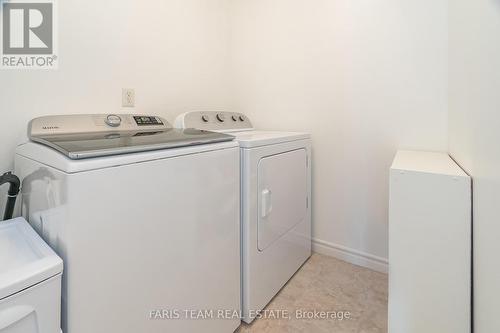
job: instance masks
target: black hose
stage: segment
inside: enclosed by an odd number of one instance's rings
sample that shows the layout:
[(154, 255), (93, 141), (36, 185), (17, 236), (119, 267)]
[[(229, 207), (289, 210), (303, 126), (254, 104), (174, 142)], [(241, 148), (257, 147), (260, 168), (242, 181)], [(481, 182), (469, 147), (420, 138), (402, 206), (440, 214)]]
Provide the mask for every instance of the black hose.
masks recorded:
[(10, 185), (8, 192), (8, 196), (5, 210), (3, 220), (7, 220), (12, 218), (15, 206), (17, 196), (19, 192), (20, 188), (20, 181), (18, 177), (14, 175), (10, 172), (8, 172), (0, 176), (0, 186), (8, 182)]

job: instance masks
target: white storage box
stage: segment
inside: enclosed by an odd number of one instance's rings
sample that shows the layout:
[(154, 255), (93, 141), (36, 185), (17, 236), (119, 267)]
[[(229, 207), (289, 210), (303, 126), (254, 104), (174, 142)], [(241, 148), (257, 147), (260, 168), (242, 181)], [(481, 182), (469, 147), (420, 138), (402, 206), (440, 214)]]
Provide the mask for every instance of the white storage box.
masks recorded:
[(61, 286), (61, 278), (63, 266), (63, 262), (55, 253), (39, 236), (23, 218), (17, 218), (12, 220), (0, 222), (0, 333), (60, 333)]
[(407, 151), (399, 151), (393, 163), (390, 173), (389, 269), (389, 333), (470, 333), (471, 318), (471, 179), (446, 153)]

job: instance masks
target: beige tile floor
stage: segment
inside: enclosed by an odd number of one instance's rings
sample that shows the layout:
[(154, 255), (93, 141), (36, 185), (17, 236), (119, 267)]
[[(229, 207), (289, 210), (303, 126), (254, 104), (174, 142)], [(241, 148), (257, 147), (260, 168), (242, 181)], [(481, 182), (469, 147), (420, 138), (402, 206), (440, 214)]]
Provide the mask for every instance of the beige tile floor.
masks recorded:
[[(314, 254), (294, 276), (271, 302), (265, 310), (288, 310), (289, 317), (283, 319), (263, 318), (257, 319), (250, 325), (242, 324), (237, 333), (269, 333), (292, 332), (315, 333), (387, 333), (387, 292), (388, 286), (387, 275), (356, 266), (324, 255)], [(333, 319), (326, 319), (306, 320), (296, 318), (296, 310), (315, 311), (349, 311), (352, 318), (343, 320)]]

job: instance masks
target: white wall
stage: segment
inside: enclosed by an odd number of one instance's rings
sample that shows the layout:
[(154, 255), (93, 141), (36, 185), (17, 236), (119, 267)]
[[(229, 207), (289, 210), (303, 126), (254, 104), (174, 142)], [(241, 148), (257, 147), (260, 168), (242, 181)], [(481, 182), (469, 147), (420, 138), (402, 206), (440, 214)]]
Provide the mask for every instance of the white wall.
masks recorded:
[(150, 0), (146, 2), (133, 0), (112, 0), (92, 2), (80, 0), (59, 0), (59, 71), (0, 71), (0, 171), (12, 169), (14, 149), (18, 141), (25, 134), (28, 121), (33, 117), (50, 114), (89, 113), (115, 113), (121, 110), (121, 88), (136, 88), (136, 112), (158, 114), (172, 120), (178, 113), (201, 108), (223, 108), (227, 106), (228, 96), (228, 77), (227, 73), (229, 28), (228, 11), (228, 0)]
[(312, 133), (314, 156), (314, 236), (330, 253), (368, 257), (383, 265), (387, 256), (387, 219), (388, 169), (397, 147), (433, 150), (447, 150), (446, 40), (447, 36), (446, 0), (401, 1), (397, 0), (151, 0), (147, 2), (127, 0), (111, 0), (95, 3), (76, 0), (59, 1), (59, 23), (60, 69), (56, 71), (0, 71), (0, 171), (10, 170), (15, 146), (24, 136), (28, 120), (38, 115), (68, 113), (101, 113), (120, 112), (122, 87), (136, 88), (136, 111), (159, 114), (171, 119), (178, 113), (195, 109), (232, 109), (248, 113), (258, 127), (273, 129), (304, 130)]
[(388, 170), (397, 147), (443, 151), (447, 150), (447, 3), (443, 0), (404, 1), (398, 0), (234, 0), (233, 4), (232, 29), (233, 88), (235, 109), (248, 113), (258, 127), (273, 129), (304, 130), (313, 133), (313, 220), (314, 236), (322, 245), (321, 250), (355, 260), (359, 253), (383, 263), (387, 257), (388, 237), (387, 219), (388, 201)]
[(497, 313), (500, 306), (500, 267), (498, 260), (500, 237), (500, 52), (500, 0), (452, 0), (450, 4), (450, 93), (450, 153), (473, 178), (474, 206), (474, 294), (475, 332), (500, 332), (500, 318)]

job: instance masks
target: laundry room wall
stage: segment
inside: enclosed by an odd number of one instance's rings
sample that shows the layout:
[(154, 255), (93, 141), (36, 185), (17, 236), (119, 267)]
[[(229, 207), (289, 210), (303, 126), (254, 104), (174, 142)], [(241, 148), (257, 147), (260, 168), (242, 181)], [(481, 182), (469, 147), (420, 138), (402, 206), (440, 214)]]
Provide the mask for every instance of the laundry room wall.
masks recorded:
[(450, 84), (449, 96), (450, 104), (450, 154), (473, 178), (473, 187), (474, 261), (474, 332), (500, 332), (500, 318), (497, 313), (500, 306), (500, 268), (498, 261), (500, 230), (500, 212), (498, 207), (500, 202), (500, 68), (500, 0), (452, 0), (450, 6), (449, 80)]
[(387, 269), (388, 237), (388, 170), (397, 148), (447, 151), (447, 0), (402, 1), (398, 0), (361, 1), (339, 0), (233, 0), (232, 25), (233, 106), (235, 110), (248, 113), (258, 128), (307, 131), (313, 134), (313, 233), (315, 250), (381, 270)]
[[(152, 0), (145, 2), (128, 0), (96, 2), (66, 0), (58, 2), (59, 69), (54, 71), (0, 71), (0, 172), (12, 169), (15, 146), (25, 139), (27, 122), (33, 117), (50, 114), (135, 112), (158, 114), (171, 120), (179, 113), (192, 110), (233, 110), (248, 113), (258, 128), (309, 131), (313, 136), (314, 180), (313, 226), (315, 249), (379, 269), (385, 269), (387, 254), (387, 221), (388, 169), (397, 147), (443, 151), (447, 149), (447, 23), (446, 0), (401, 1), (397, 0)], [(121, 109), (121, 88), (134, 88), (136, 92), (136, 108)]]
[[(151, 0), (147, 1), (119, 0), (95, 1), (66, 0), (58, 2), (58, 13), (59, 69), (52, 71), (38, 71), (0, 70), (0, 173), (12, 169), (15, 146), (25, 139), (28, 121), (34, 117), (51, 114), (136, 112), (160, 115), (172, 120), (179, 113), (195, 109), (224, 109), (228, 104), (228, 59), (229, 23), (228, 16), (229, 0)], [(121, 109), (121, 88), (134, 88), (136, 93), (136, 107), (132, 109)], [(0, 203), (3, 208), (4, 195), (0, 196)]]

